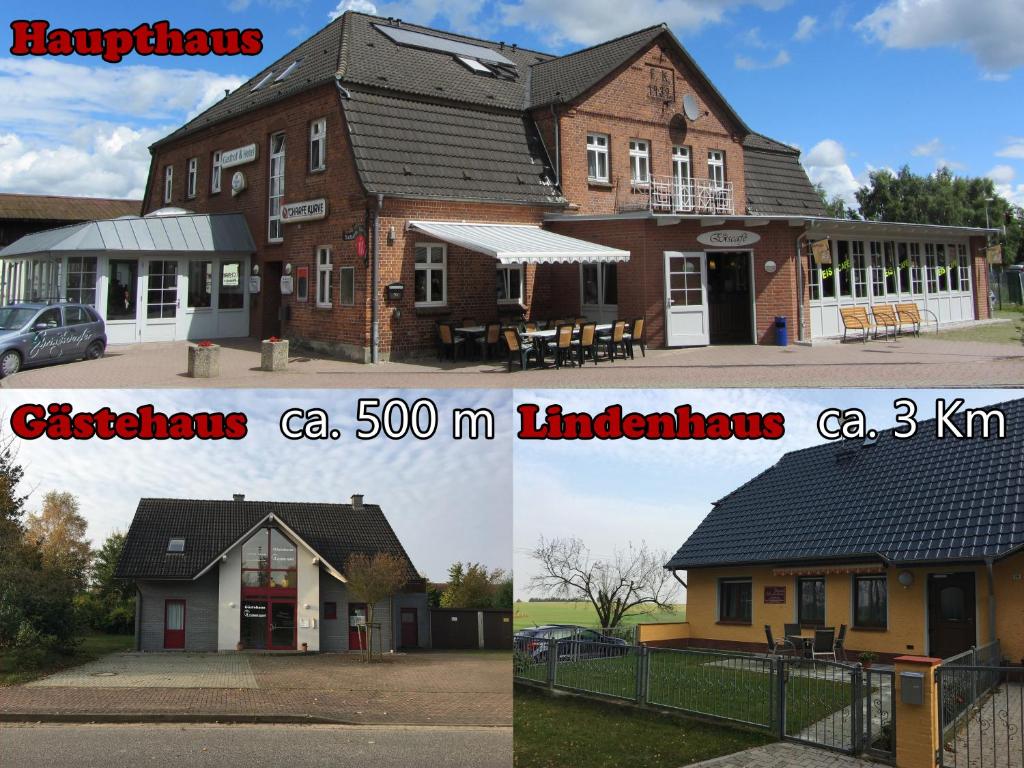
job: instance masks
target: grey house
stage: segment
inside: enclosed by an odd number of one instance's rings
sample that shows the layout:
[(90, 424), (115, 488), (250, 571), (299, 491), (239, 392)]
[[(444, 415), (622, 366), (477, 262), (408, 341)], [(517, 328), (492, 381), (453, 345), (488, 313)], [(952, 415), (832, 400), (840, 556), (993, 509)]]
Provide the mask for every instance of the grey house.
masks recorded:
[(296, 503), (247, 501), (241, 494), (229, 500), (140, 499), (115, 576), (136, 583), (136, 649), (141, 650), (227, 651), (236, 649), (334, 651), (356, 650), (365, 642), (366, 605), (350, 597), (343, 568), (351, 554), (391, 553), (407, 563), (408, 581), (399, 594), (374, 606), (373, 622), (380, 625), (379, 639), (383, 650), (429, 646), (429, 623), (425, 580), (420, 577), (379, 506), (363, 503), (362, 496), (353, 496), (350, 504)]

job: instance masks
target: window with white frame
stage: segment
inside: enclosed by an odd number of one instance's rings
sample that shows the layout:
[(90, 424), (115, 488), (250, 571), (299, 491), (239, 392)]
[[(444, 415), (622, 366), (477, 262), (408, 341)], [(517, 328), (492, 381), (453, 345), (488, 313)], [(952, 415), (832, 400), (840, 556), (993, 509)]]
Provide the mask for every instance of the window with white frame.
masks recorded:
[(674, 206), (676, 210), (688, 210), (692, 208), (691, 159), (689, 147), (676, 145), (672, 149), (672, 169)]
[(609, 168), (609, 159), (608, 148), (609, 138), (607, 134), (591, 133), (587, 135), (587, 161), (588, 181), (606, 182), (610, 181)]
[(317, 270), (316, 293), (316, 306), (326, 308), (331, 307), (331, 292), (332, 258), (331, 248), (328, 246), (320, 246), (317, 250)]
[(69, 257), (68, 262), (66, 298), (69, 302), (85, 304), (91, 306), (96, 306), (97, 264), (97, 257)]
[(274, 133), (270, 139), (269, 194), (268, 237), (271, 242), (279, 242), (283, 240), (283, 229), (281, 217), (281, 210), (284, 194), (285, 170), (285, 133)]
[(927, 293), (931, 294), (936, 293), (938, 289), (938, 280), (935, 244), (931, 243), (924, 243)]
[(198, 158), (194, 157), (189, 159), (187, 169), (188, 167), (187, 178), (187, 197), (190, 199), (196, 197), (197, 188), (198, 166)]
[(221, 159), (221, 151), (215, 151), (212, 156), (211, 187), (211, 193), (219, 193), (221, 189), (222, 164)]
[(948, 268), (946, 254), (946, 248), (944, 244), (938, 244), (935, 246), (936, 252), (936, 261), (937, 291), (944, 292), (948, 291)]
[(970, 266), (967, 249), (966, 245), (960, 243), (957, 247), (957, 253), (959, 264), (959, 287), (962, 292), (971, 292), (971, 283)]
[(850, 241), (840, 240), (835, 244), (837, 245), (836, 272), (838, 284), (838, 295), (841, 297), (851, 297), (853, 288), (853, 275), (852, 260), (850, 252)]
[(415, 304), (419, 306), (440, 306), (446, 304), (446, 244), (420, 243), (415, 245), (415, 277), (414, 292)]
[(869, 246), (870, 254), (871, 283), (872, 293), (873, 297), (884, 297), (885, 293), (885, 272), (884, 261), (882, 251), (882, 243), (879, 241), (871, 241)]
[(324, 170), (326, 166), (325, 148), (326, 136), (326, 118), (321, 118), (312, 122), (310, 126), (310, 138), (309, 153), (310, 171), (313, 172)]
[(708, 177), (714, 186), (719, 188), (724, 187), (725, 180), (724, 157), (724, 152), (719, 150), (712, 150), (708, 152)]
[(910, 293), (911, 288), (910, 273), (910, 259), (907, 243), (901, 242), (896, 244), (899, 285), (899, 290), (901, 294), (905, 294)]
[(863, 241), (851, 241), (851, 252), (853, 267), (853, 272), (854, 294), (855, 298), (866, 298), (868, 293), (867, 284), (867, 268)]
[(523, 294), (523, 270), (521, 265), (499, 265), (497, 269), (497, 299), (499, 303), (517, 304), (522, 302)]
[(923, 295), (922, 269), (921, 252), (919, 243), (909, 243), (910, 273), (910, 290), (913, 295)]
[(351, 306), (355, 304), (355, 288), (354, 281), (355, 267), (341, 267), (339, 271), (338, 304), (345, 306)]
[(645, 184), (650, 182), (650, 146), (647, 140), (631, 139), (629, 142), (629, 149), (631, 176), (632, 183), (637, 184)]
[(172, 201), (173, 187), (173, 165), (167, 165), (165, 168), (165, 178), (164, 199), (164, 203), (168, 204)]
[(892, 241), (884, 241), (884, 252), (885, 287), (887, 295), (894, 296), (898, 295), (897, 270), (895, 243)]

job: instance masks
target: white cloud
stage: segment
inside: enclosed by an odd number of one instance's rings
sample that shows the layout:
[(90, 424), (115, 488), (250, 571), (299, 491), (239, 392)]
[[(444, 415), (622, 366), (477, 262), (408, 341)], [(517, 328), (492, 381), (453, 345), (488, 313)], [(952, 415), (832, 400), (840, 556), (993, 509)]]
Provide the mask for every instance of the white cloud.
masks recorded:
[(982, 80), (992, 82), (1005, 82), (1010, 79), (1010, 75), (1007, 73), (1001, 73), (987, 72), (988, 71), (982, 73), (981, 78)]
[(845, 149), (837, 140), (825, 139), (814, 146), (803, 158), (803, 164), (812, 183), (821, 184), (830, 198), (838, 194), (850, 205), (857, 207), (855, 193), (862, 185), (858, 180), (847, 162)]
[(933, 156), (942, 151), (943, 147), (941, 142), (938, 138), (934, 138), (924, 143), (916, 146), (911, 151), (912, 156), (924, 156), (928, 157)]
[(952, 46), (964, 49), (971, 53), (985, 69), (995, 72), (1004, 72), (1024, 65), (1024, 47), (1020, 42), (1024, 33), (1024, 3), (1001, 0), (887, 0), (856, 24), (856, 28), (889, 48), (914, 49), (942, 46)]
[(1002, 149), (996, 152), (996, 156), (1015, 159), (1024, 159), (1024, 137), (1012, 137), (1007, 140), (1006, 146)]
[(782, 67), (790, 62), (791, 58), (787, 51), (781, 49), (778, 54), (773, 58), (769, 60), (756, 60), (744, 55), (737, 54), (734, 61), (736, 68), (742, 70), (753, 70), (770, 69)]
[(991, 179), (997, 184), (1009, 184), (1015, 178), (1015, 169), (1008, 165), (1004, 164), (1000, 164), (995, 166), (987, 172), (986, 176)]
[(799, 41), (807, 41), (813, 37), (817, 30), (818, 22), (816, 17), (805, 15), (798, 22), (797, 26), (792, 39)]
[(376, 5), (368, 0), (341, 0), (335, 9), (328, 14), (329, 18), (333, 20), (350, 10), (373, 15), (377, 15), (378, 11)]
[(943, 157), (938, 157), (935, 162), (935, 169), (940, 170), (944, 168), (953, 171), (965, 171), (967, 166), (963, 163), (958, 161), (948, 159)]
[(986, 176), (993, 181), (996, 193), (1016, 205), (1024, 207), (1024, 183), (1013, 184), (1016, 177), (1016, 171), (1012, 166), (1005, 164), (998, 164), (987, 172)]

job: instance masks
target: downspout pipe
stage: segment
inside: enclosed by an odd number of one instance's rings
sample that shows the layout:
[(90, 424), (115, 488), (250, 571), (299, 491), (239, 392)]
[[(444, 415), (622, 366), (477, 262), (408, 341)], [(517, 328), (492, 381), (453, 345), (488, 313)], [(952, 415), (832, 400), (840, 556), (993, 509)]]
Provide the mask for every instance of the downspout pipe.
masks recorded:
[[(556, 188), (560, 189), (561, 164), (560, 159), (560, 134), (559, 121), (554, 102), (551, 102), (550, 109), (553, 123), (554, 137), (554, 148), (555, 156), (554, 160), (555, 184)], [(559, 93), (555, 96), (560, 100), (562, 95)]]
[(381, 193), (377, 193), (377, 207), (373, 214), (373, 230), (372, 237), (373, 243), (371, 273), (371, 362), (375, 364), (379, 362), (379, 273), (380, 251), (380, 214), (385, 196)]
[(805, 342), (804, 314), (804, 288), (803, 243), (809, 234), (805, 231), (798, 236), (796, 243), (796, 254), (797, 304), (797, 318), (798, 342)]
[[(989, 641), (994, 641), (998, 639), (997, 635), (996, 620), (996, 597), (994, 587), (994, 563), (992, 558), (986, 558), (985, 565), (987, 574)], [(1002, 660), (997, 660), (998, 664)]]
[(671, 572), (672, 576), (685, 588), (683, 589), (688, 589), (687, 583), (678, 575), (678, 569), (672, 569)]

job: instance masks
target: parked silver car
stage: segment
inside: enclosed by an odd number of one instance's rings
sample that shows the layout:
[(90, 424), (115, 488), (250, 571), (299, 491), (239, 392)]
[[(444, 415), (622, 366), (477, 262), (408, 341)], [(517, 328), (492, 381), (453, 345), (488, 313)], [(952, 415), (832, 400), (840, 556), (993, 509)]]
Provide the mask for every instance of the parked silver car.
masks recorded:
[(75, 303), (46, 304), (40, 303), (19, 303), (0, 307), (0, 378), (12, 375), (24, 367), (81, 359), (96, 359), (103, 356), (107, 341), (104, 321), (92, 307)]

